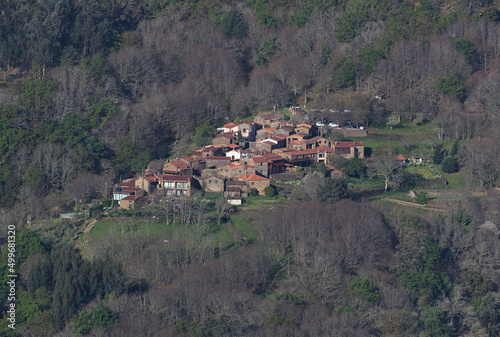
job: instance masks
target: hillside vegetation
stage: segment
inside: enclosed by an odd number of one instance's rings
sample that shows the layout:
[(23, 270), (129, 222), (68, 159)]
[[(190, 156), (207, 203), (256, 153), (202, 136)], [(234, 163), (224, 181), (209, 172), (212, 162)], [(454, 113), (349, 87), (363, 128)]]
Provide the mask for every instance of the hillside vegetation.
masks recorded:
[[(17, 225), (17, 331), (1, 326), (0, 334), (7, 336), (174, 336), (497, 336), (500, 329), (499, 206), (500, 147), (500, 10), (494, 1), (450, 1), (326, 0), (294, 1), (167, 0), (93, 1), (57, 0), (4, 0), (0, 7), (0, 236), (3, 246), (0, 267), (2, 310), (7, 303), (7, 225)], [(103, 211), (112, 184), (132, 176), (167, 159), (185, 156), (211, 141), (217, 127), (231, 121), (248, 120), (261, 111), (276, 111), (289, 105), (300, 106), (308, 115), (365, 125), (370, 136), (362, 139), (372, 159), (337, 162), (350, 177), (349, 184), (342, 182), (342, 196), (356, 200), (340, 201), (321, 177), (312, 173), (306, 185), (279, 185), (279, 197), (249, 197), (247, 205), (234, 209), (217, 196), (203, 195), (171, 208), (151, 207), (139, 212)], [(405, 192), (384, 193), (384, 181), (375, 164), (387, 154), (429, 158), (435, 166), (410, 166), (389, 183)], [(418, 197), (428, 208), (409, 210), (370, 196), (376, 193), (409, 201), (406, 193), (426, 179), (439, 181), (439, 170), (450, 184), (440, 192), (427, 190)], [(84, 232), (87, 222), (59, 219), (60, 212), (85, 210), (103, 216), (89, 232)]]

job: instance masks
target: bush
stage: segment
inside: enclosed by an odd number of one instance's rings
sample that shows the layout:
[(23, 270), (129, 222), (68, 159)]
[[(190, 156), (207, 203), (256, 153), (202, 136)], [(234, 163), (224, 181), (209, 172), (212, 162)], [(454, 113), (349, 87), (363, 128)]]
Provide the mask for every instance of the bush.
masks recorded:
[(425, 205), (429, 200), (428, 194), (425, 192), (420, 192), (417, 196), (416, 201), (418, 204)]
[(276, 296), (276, 299), (280, 301), (283, 301), (291, 303), (300, 307), (302, 307), (306, 304), (305, 303), (302, 299), (295, 295), (291, 293), (287, 292), (284, 293)]
[(461, 80), (460, 80), (458, 72), (453, 72), (447, 76), (438, 80), (437, 87), (438, 91), (444, 94), (455, 95), (462, 103), (465, 97), (465, 88)]
[(251, 196), (257, 196), (259, 195), (259, 191), (255, 188), (252, 188), (250, 189), (248, 194)]
[(368, 279), (358, 278), (349, 283), (348, 288), (348, 292), (353, 295), (363, 298), (370, 301), (374, 301), (379, 299), (380, 297), (378, 290), (372, 282)]
[(321, 202), (332, 202), (337, 201), (347, 196), (348, 189), (347, 182), (343, 179), (335, 179), (327, 178), (317, 191), (317, 199)]
[(345, 168), (345, 173), (350, 177), (359, 178), (365, 176), (366, 166), (361, 158), (352, 158), (347, 161), (347, 164)]
[(442, 171), (445, 173), (454, 173), (459, 171), (459, 168), (457, 160), (455, 157), (450, 156), (443, 160), (442, 163)]
[(276, 192), (274, 188), (270, 186), (269, 186), (265, 188), (264, 191), (265, 196), (270, 197), (274, 197), (276, 194)]

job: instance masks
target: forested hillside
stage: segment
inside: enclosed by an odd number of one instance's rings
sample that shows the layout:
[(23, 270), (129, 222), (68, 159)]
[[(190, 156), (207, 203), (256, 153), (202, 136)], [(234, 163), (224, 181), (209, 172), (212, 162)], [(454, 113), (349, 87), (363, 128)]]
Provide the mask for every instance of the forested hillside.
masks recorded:
[[(432, 120), (436, 141), (448, 137), (467, 140), (493, 137), (498, 124), (500, 101), (498, 94), (500, 42), (499, 13), (493, 3), (356, 1), (310, 1), (306, 2), (256, 1), (245, 2), (187, 1), (80, 2), (72, 1), (5, 1), (0, 22), (0, 42), (3, 85), (2, 89), (1, 204), (10, 207), (24, 198), (39, 198), (63, 191), (76, 178), (90, 174), (113, 177), (125, 177), (146, 166), (151, 159), (188, 154), (198, 127), (197, 145), (202, 145), (206, 129), (198, 128), (206, 123), (213, 128), (233, 118), (295, 102), (311, 108), (354, 111), (353, 121), (385, 125), (387, 116), (396, 114), (398, 121), (420, 123)], [(59, 201), (39, 200), (38, 204), (53, 208)]]
[[(2, 252), (0, 274), (3, 283), (7, 274), (6, 226), (31, 227), (18, 233), (19, 303), (17, 336), (67, 336), (72, 333), (117, 336), (498, 336), (500, 329), (498, 204), (500, 105), (500, 9), (495, 1), (445, 1), (334, 0), (287, 1), (173, 0), (87, 1), (65, 0), (0, 1), (0, 195)], [(344, 193), (355, 201), (330, 202), (337, 198), (318, 198), (313, 180), (308, 190), (287, 186), (292, 204), (259, 204), (260, 208), (231, 213), (225, 200), (211, 199), (169, 208), (165, 204), (139, 214), (110, 212), (114, 216), (139, 216), (132, 221), (148, 221), (146, 238), (124, 221), (97, 238), (82, 240), (83, 224), (54, 218), (66, 211), (103, 210), (105, 205), (89, 201), (108, 198), (110, 186), (164, 160), (189, 155), (198, 147), (209, 144), (219, 126), (267, 111), (276, 111), (290, 105), (299, 106), (309, 113), (337, 120), (349, 120), (375, 130), (427, 130), (420, 144), (397, 138), (409, 153), (416, 148), (415, 156), (434, 155), (436, 165), (450, 153), (450, 174), (460, 170), (469, 177), (463, 187), (473, 191), (445, 201), (438, 211), (406, 211), (382, 202), (369, 203), (361, 192)], [(390, 138), (375, 138), (374, 158), (392, 152)], [(351, 178), (366, 178), (364, 164), (355, 161), (341, 165), (357, 165)], [(148, 231), (161, 218), (166, 230), (156, 237)], [(16, 336), (16, 332), (1, 326), (0, 332)], [(4, 282), (0, 289), (2, 301), (8, 290)]]

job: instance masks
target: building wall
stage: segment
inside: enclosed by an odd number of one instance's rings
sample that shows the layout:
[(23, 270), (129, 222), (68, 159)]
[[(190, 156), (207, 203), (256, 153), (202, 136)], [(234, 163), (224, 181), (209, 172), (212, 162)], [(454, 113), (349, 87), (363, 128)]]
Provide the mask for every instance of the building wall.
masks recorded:
[(249, 189), (254, 188), (256, 188), (259, 192), (260, 195), (264, 195), (264, 189), (269, 186), (270, 186), (270, 180), (257, 180), (255, 181), (247, 181), (247, 184)]
[(203, 190), (206, 192), (214, 192), (219, 193), (224, 192), (225, 182), (225, 180), (214, 177), (209, 177), (203, 180)]
[(206, 159), (206, 167), (217, 167), (230, 164), (231, 160), (230, 158), (227, 158), (227, 160), (218, 160)]

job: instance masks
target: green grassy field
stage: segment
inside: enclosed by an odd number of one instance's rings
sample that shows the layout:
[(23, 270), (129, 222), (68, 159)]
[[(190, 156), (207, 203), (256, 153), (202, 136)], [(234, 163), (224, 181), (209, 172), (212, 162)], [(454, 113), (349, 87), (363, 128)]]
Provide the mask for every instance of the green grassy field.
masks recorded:
[(247, 241), (250, 242), (255, 241), (257, 238), (256, 228), (251, 224), (251, 220), (249, 218), (247, 214), (235, 214), (230, 216), (230, 220), (231, 222), (234, 226), (236, 228), (244, 234)]
[(158, 219), (147, 220), (143, 218), (105, 218), (98, 221), (91, 231), (85, 234), (88, 239), (111, 237), (118, 238), (128, 235), (134, 235), (142, 237), (151, 237), (156, 238), (162, 236), (168, 236), (172, 234), (173, 226), (167, 226), (166, 222)]
[(417, 174), (421, 175), (425, 180), (439, 179), (440, 177), (438, 173), (436, 171), (432, 166), (431, 164), (425, 164), (427, 165), (415, 166), (407, 166), (404, 170), (410, 173)]

